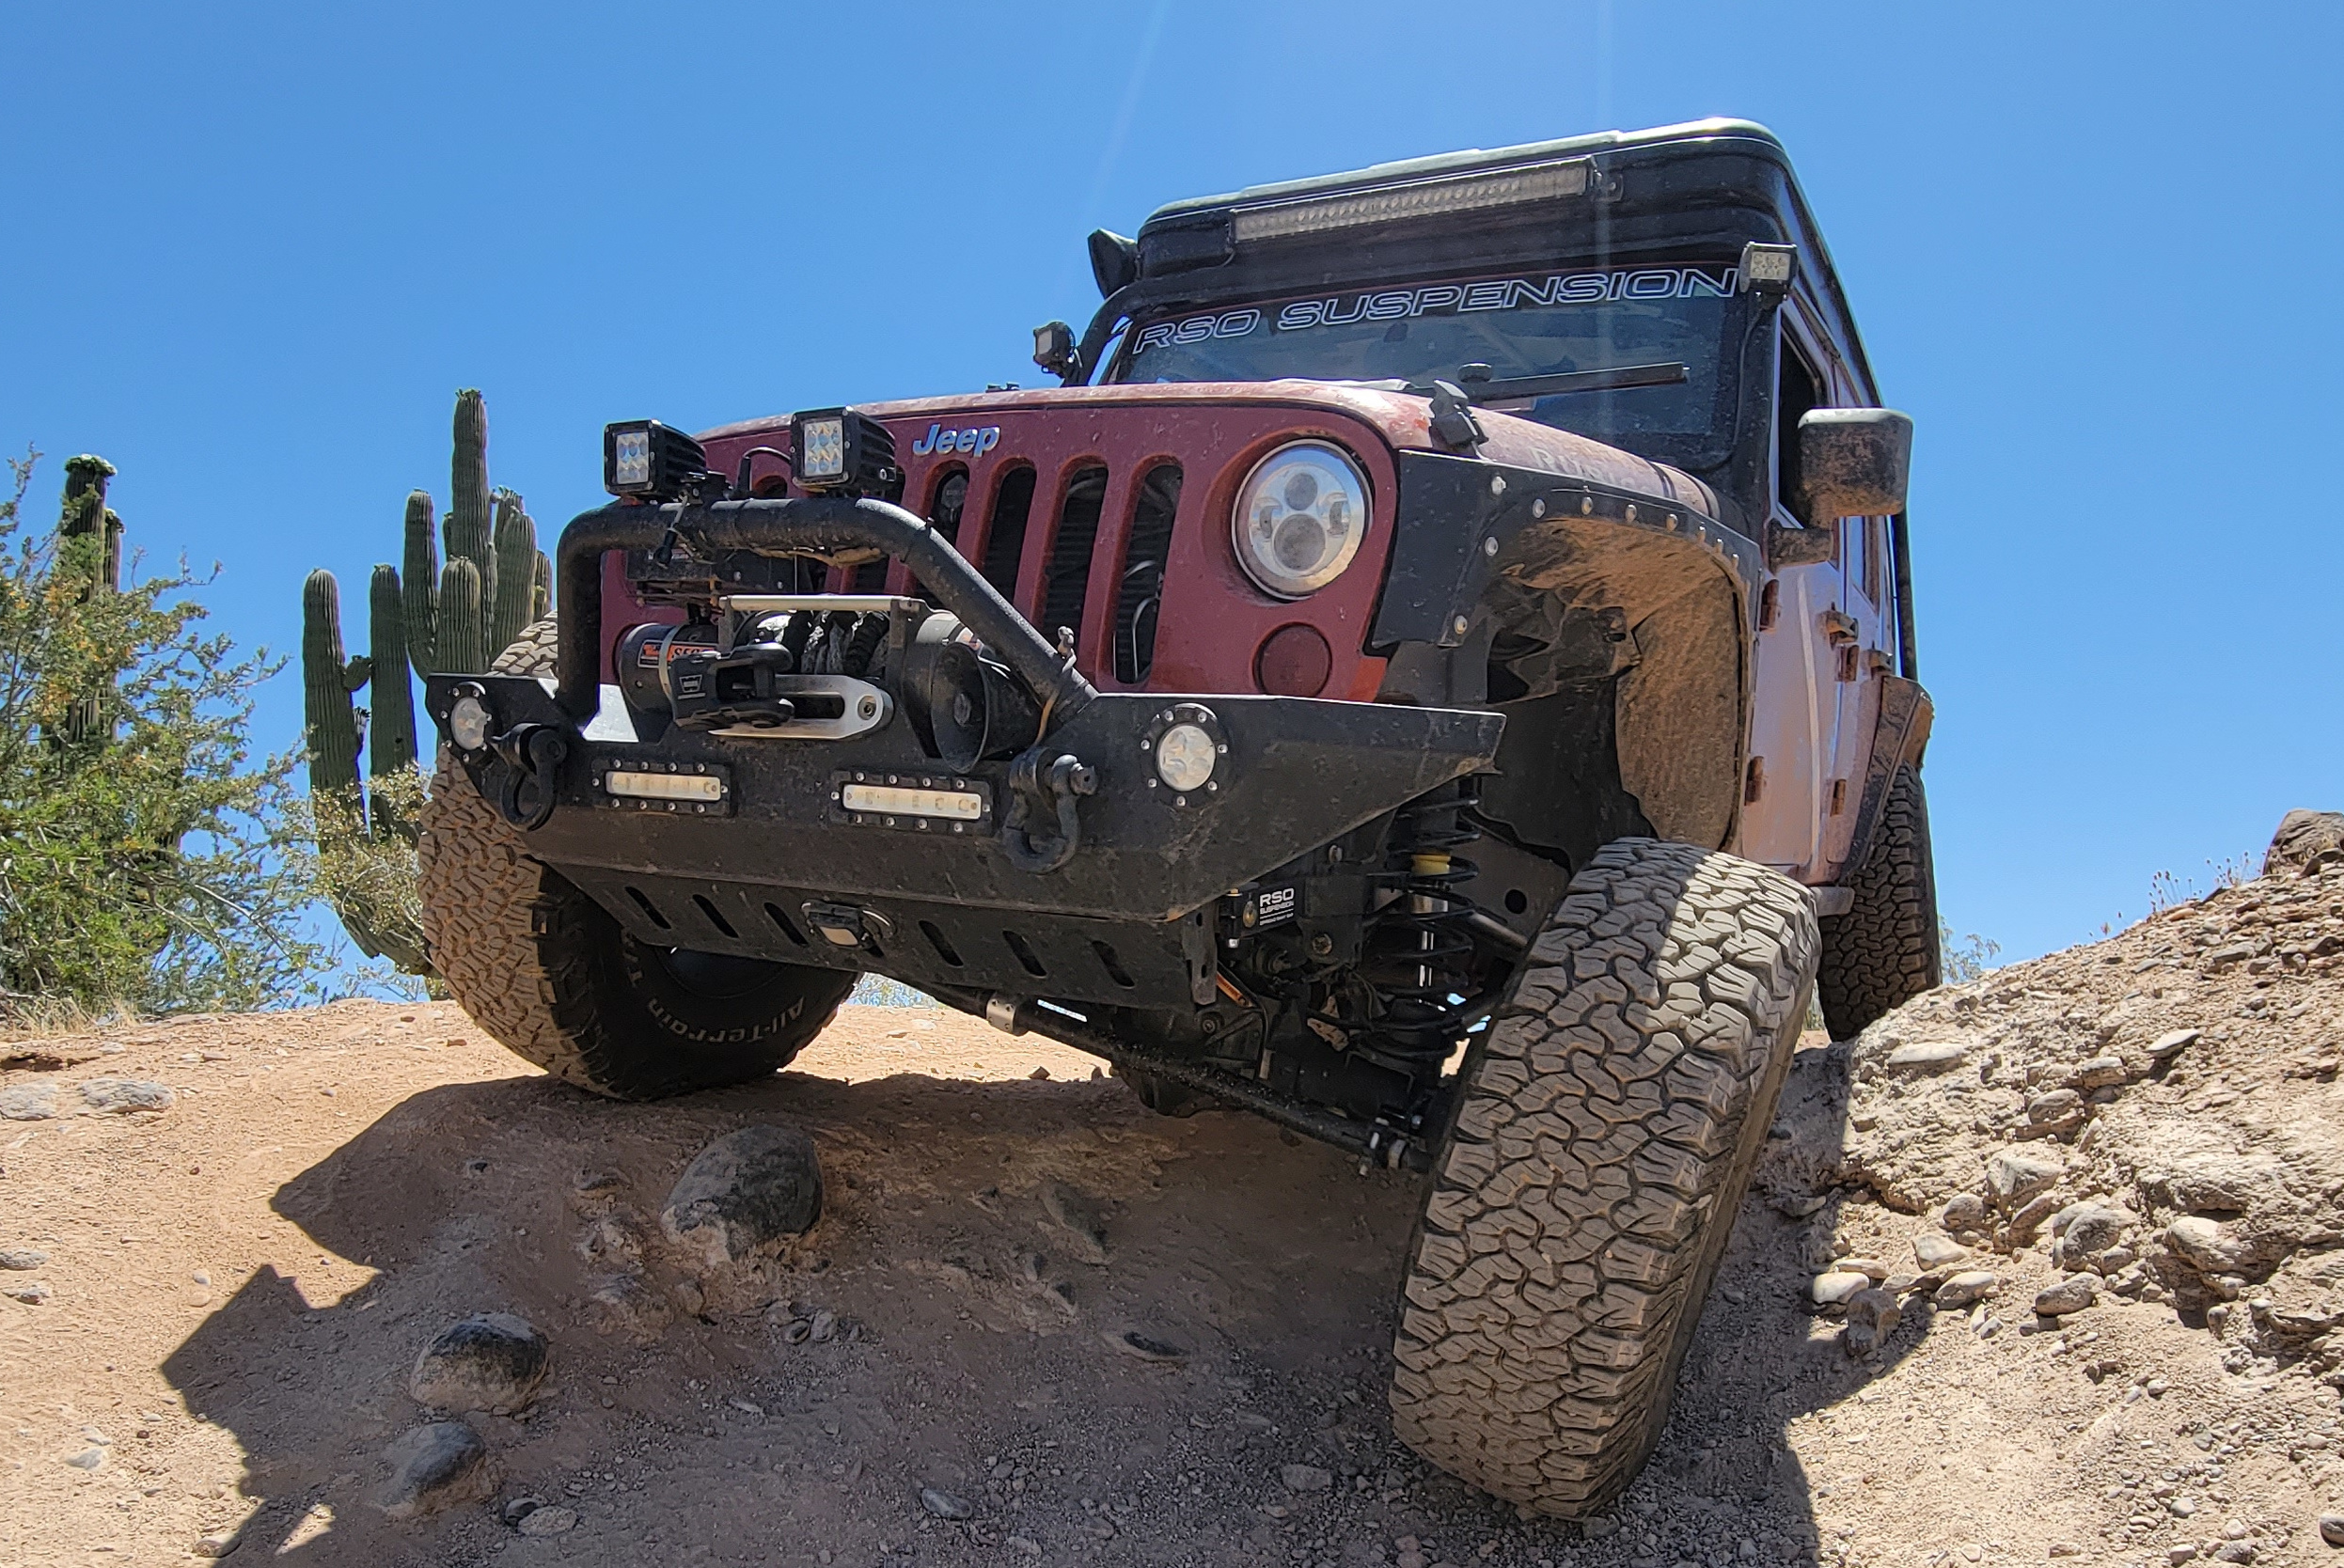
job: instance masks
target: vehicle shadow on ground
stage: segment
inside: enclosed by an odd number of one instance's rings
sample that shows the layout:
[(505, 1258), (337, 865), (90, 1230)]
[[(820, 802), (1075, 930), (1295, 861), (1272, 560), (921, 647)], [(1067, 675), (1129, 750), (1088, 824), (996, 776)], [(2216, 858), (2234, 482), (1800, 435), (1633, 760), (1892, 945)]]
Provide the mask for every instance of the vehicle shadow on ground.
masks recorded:
[[(367, 1286), (330, 1301), (265, 1268), (205, 1320), (163, 1368), (194, 1414), (232, 1432), (246, 1456), (244, 1556), (316, 1561), (468, 1562), (514, 1545), (525, 1560), (813, 1563), (827, 1549), (841, 1561), (999, 1562), (1009, 1536), (1040, 1544), (1046, 1562), (1379, 1561), (1413, 1534), (1435, 1561), (1726, 1563), (1751, 1540), (1762, 1562), (1816, 1561), (1817, 1489), (1784, 1441), (1789, 1421), (1851, 1395), (1927, 1328), (1911, 1321), (1872, 1361), (1853, 1362), (1801, 1307), (1806, 1278), (1829, 1250), (1843, 1058), (1804, 1051), (1679, 1383), (1675, 1414), (1651, 1462), (1601, 1537), (1515, 1512), (1426, 1469), (1394, 1443), (1381, 1398), (1403, 1255), (1422, 1186), (1235, 1114), (1153, 1118), (1112, 1082), (973, 1083), (906, 1074), (852, 1084), (801, 1075), (654, 1106), (609, 1105), (539, 1076), (452, 1085), (413, 1095), (279, 1190), (273, 1203), (324, 1251), (379, 1271)], [(770, 1294), (820, 1299), (844, 1325), (829, 1346), (787, 1343), (788, 1310), (682, 1312), (646, 1347), (594, 1316), (590, 1186), (639, 1226), (695, 1152), (721, 1133), (766, 1119), (803, 1124), (822, 1147), (830, 1195), (824, 1219)], [(396, 1526), (373, 1509), (387, 1442), (427, 1419), (404, 1387), (417, 1351), (449, 1321), (489, 1309), (520, 1312), (554, 1341), (554, 1385), (527, 1419), (474, 1415), (510, 1497), (526, 1493), (579, 1508), (575, 1532), (523, 1544), (482, 1505)], [(1104, 1262), (1057, 1248), (1032, 1194), (1062, 1177), (1104, 1214)], [(1117, 1355), (1101, 1341), (1133, 1325), (1190, 1353), (1174, 1367)], [(989, 1458), (1062, 1443), (1018, 1497), (987, 1474)], [(928, 1519), (916, 1498), (931, 1481), (975, 1503), (968, 1524)], [(1336, 1476), (1331, 1493), (1287, 1493), (1280, 1471), (1300, 1462)]]

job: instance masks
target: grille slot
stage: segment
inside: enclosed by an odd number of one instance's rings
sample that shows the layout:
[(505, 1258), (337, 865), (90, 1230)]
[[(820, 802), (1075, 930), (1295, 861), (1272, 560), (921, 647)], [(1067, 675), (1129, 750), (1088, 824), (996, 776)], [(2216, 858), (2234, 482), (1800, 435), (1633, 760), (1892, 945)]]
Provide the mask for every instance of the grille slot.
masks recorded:
[[(935, 532), (957, 550), (969, 486), (969, 476), (965, 468), (955, 464), (941, 469), (933, 483), (927, 519)], [(907, 590), (910, 596), (933, 600), (926, 588), (915, 578), (907, 578)]]
[(1036, 473), (1031, 466), (1021, 464), (1002, 475), (998, 482), (986, 528), (980, 569), (983, 576), (1004, 598), (1015, 603), (1015, 590), (1027, 527), (1036, 486)]
[(1080, 630), (1092, 561), (1107, 490), (1108, 471), (1104, 465), (1089, 464), (1075, 471), (1067, 480), (1046, 578), (1041, 629), (1046, 636), (1055, 636), (1060, 627)]
[(1161, 462), (1148, 470), (1140, 481), (1115, 611), (1113, 651), (1115, 679), (1133, 685), (1144, 682), (1152, 669), (1159, 600), (1185, 474), (1177, 462)]

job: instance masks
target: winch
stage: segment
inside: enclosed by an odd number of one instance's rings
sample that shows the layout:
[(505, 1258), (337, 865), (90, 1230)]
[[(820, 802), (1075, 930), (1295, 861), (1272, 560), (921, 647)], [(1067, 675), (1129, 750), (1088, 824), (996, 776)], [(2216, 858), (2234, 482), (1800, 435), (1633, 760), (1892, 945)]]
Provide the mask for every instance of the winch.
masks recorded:
[(620, 635), (615, 650), (616, 681), (629, 708), (689, 729), (729, 737), (843, 739), (875, 730), (889, 721), (899, 702), (924, 752), (954, 771), (1014, 756), (1032, 745), (1041, 732), (1041, 708), (1012, 671), (954, 615), (917, 599), (881, 596), (756, 594), (718, 597), (712, 606), (716, 619), (634, 625)]

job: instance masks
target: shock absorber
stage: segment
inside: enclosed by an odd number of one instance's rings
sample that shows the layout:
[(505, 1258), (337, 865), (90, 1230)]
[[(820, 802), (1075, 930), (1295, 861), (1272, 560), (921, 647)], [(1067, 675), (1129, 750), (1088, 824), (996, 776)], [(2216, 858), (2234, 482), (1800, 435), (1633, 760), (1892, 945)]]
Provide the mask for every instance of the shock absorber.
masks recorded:
[(1362, 1042), (1369, 1054), (1405, 1071), (1436, 1071), (1451, 1051), (1464, 1022), (1465, 1003), (1451, 998), (1470, 996), (1473, 981), (1469, 966), (1475, 949), (1470, 928), (1474, 906), (1456, 894), (1455, 886), (1477, 875), (1476, 864), (1455, 852), (1481, 837), (1480, 829), (1464, 814), (1471, 800), (1470, 781), (1461, 781), (1398, 809), (1387, 866), (1372, 879), (1397, 894), (1374, 917), (1368, 975), (1382, 1003), (1382, 1013)]

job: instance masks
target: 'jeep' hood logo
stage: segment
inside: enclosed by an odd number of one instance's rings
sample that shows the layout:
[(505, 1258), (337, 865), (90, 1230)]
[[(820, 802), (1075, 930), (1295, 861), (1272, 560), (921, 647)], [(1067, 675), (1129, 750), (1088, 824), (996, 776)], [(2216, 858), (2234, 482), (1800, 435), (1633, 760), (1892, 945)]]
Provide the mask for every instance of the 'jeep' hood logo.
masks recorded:
[(932, 424), (928, 432), (911, 447), (912, 454), (919, 456), (956, 452), (982, 455), (998, 445), (1001, 430), (997, 426), (945, 431), (939, 424)]

